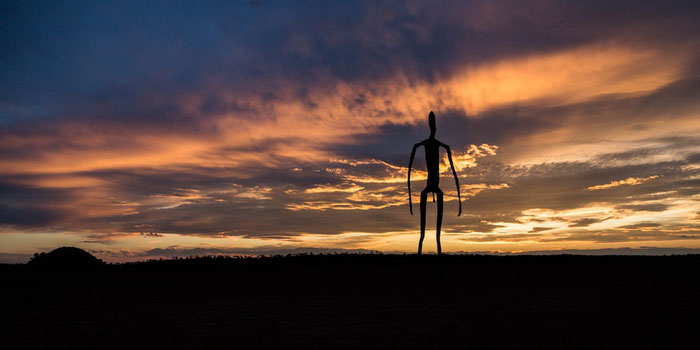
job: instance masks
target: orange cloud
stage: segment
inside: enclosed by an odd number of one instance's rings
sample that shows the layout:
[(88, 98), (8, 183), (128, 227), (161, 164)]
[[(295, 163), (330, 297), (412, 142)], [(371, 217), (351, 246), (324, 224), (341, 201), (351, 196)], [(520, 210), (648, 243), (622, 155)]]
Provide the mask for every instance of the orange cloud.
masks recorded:
[[(375, 132), (379, 126), (388, 124), (424, 123), (427, 110), (461, 109), (471, 116), (500, 106), (538, 100), (543, 105), (557, 105), (588, 100), (604, 94), (640, 94), (655, 90), (678, 79), (692, 58), (682, 50), (665, 50), (661, 48), (635, 47), (612, 44), (594, 44), (571, 49), (512, 58), (476, 65), (466, 65), (451, 78), (432, 82), (416, 81), (406, 76), (394, 76), (381, 81), (352, 83), (338, 82), (333, 86), (309, 90), (309, 98), (314, 104), (313, 109), (299, 99), (294, 86), (282, 86), (274, 102), (262, 101), (257, 95), (218, 87), (215, 93), (223, 102), (244, 102), (250, 112), (223, 112), (198, 122), (201, 129), (212, 131), (200, 134), (183, 130), (140, 130), (124, 127), (87, 125), (76, 122), (59, 126), (54, 130), (24, 135), (4, 133), (1, 149), (31, 148), (36, 150), (35, 157), (4, 159), (0, 164), (0, 172), (6, 174), (48, 173), (53, 174), (96, 170), (157, 167), (161, 169), (195, 165), (200, 166), (238, 168), (242, 174), (251, 164), (273, 168), (301, 162), (321, 162), (336, 156), (327, 150), (328, 145), (353, 142), (355, 136)], [(183, 112), (198, 113), (204, 100), (196, 94), (178, 96)], [(456, 168), (473, 167), (471, 156), (456, 155)], [(70, 141), (70, 147), (54, 148), (53, 144)], [(469, 154), (475, 156), (491, 150), (481, 148)], [(265, 145), (264, 149), (256, 150), (256, 145)], [(361, 102), (354, 102), (357, 96), (362, 96)]]
[(609, 183), (600, 185), (592, 186), (585, 188), (588, 190), (599, 190), (611, 188), (620, 186), (625, 185), (638, 185), (660, 177), (660, 176), (656, 175), (643, 178), (635, 177), (630, 177), (626, 179), (622, 180), (613, 181)]
[(303, 192), (308, 193), (323, 193), (344, 192), (353, 193), (364, 189), (364, 188), (355, 184), (348, 184), (346, 185), (335, 185), (337, 186), (329, 185), (318, 185), (312, 188), (307, 189)]

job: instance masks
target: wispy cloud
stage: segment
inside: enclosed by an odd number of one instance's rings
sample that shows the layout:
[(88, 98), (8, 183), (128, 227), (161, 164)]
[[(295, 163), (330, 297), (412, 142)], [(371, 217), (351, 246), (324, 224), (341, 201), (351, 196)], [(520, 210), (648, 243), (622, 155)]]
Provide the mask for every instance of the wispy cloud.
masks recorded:
[(587, 187), (587, 190), (599, 190), (611, 188), (620, 186), (625, 185), (639, 185), (649, 181), (661, 177), (657, 175), (653, 175), (651, 176), (642, 178), (638, 177), (630, 177), (626, 179), (622, 180), (617, 180), (606, 184), (598, 185)]

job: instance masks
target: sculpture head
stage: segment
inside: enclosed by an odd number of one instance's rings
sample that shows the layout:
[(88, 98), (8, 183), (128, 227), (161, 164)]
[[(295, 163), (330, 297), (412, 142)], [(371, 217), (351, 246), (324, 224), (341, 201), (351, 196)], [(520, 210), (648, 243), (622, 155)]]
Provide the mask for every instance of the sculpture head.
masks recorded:
[(431, 111), (429, 114), (429, 123), (431, 134), (429, 135), (433, 138), (436, 132), (436, 123), (435, 114)]

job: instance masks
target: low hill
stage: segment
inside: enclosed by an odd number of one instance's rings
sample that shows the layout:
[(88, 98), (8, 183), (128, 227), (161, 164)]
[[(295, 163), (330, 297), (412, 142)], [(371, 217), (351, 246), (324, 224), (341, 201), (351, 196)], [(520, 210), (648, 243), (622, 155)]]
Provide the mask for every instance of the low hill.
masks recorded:
[(27, 267), (47, 269), (90, 269), (104, 265), (103, 261), (95, 257), (88, 252), (79, 248), (73, 247), (61, 247), (48, 252), (36, 253), (27, 264)]

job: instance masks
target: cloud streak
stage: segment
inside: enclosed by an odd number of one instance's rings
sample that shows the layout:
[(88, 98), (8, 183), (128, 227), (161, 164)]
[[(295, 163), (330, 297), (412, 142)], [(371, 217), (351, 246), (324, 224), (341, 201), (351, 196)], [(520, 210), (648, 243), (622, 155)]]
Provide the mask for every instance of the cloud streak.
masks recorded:
[(658, 175), (653, 175), (648, 177), (643, 178), (635, 177), (630, 177), (626, 179), (613, 181), (609, 183), (600, 185), (592, 186), (588, 187), (587, 190), (599, 190), (611, 188), (624, 185), (639, 185), (648, 181), (655, 179), (659, 177)]

